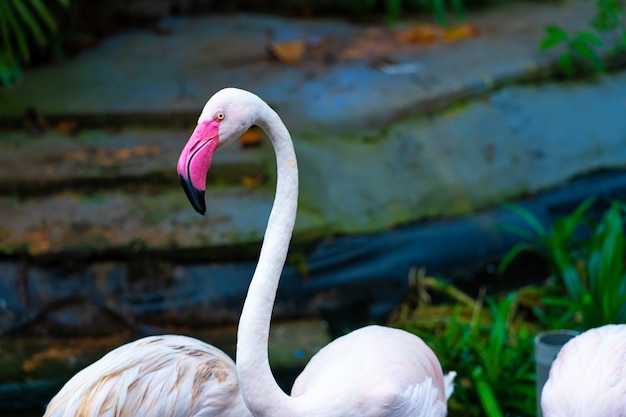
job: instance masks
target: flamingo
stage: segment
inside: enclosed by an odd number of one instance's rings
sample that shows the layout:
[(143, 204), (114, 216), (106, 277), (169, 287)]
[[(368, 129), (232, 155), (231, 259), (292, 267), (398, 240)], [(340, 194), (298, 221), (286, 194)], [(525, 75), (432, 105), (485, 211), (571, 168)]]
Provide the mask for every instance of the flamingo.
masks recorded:
[(230, 357), (217, 348), (193, 338), (179, 335), (162, 335), (145, 337), (118, 347), (79, 372), (68, 381), (48, 405), (44, 417), (183, 417), (217, 416), (224, 417), (251, 417), (240, 395), (235, 364)]
[(626, 417), (626, 324), (612, 324), (588, 330), (567, 342), (560, 351), (551, 367), (549, 377), (542, 391), (541, 400), (542, 413), (544, 417)]
[[(267, 352), (272, 309), (296, 218), (298, 191), (298, 171), (295, 153), (289, 132), (277, 114), (259, 97), (245, 90), (226, 88), (215, 93), (205, 105), (197, 124), (178, 161), (177, 168), (185, 193), (195, 210), (202, 214), (206, 213), (205, 192), (207, 175), (214, 151), (233, 142), (253, 125), (258, 125), (267, 133), (275, 149), (277, 166), (276, 192), (257, 266), (250, 284), (239, 323), (237, 338), (237, 365), (218, 349), (194, 339), (178, 336), (159, 336), (142, 339), (114, 350), (73, 377), (48, 406), (46, 416), (186, 416), (325, 417), (336, 416), (383, 417), (444, 417), (447, 412), (446, 402), (453, 390), (454, 371), (445, 375), (433, 351), (418, 337), (402, 330), (372, 325), (354, 331), (331, 342), (312, 358), (294, 384), (290, 396), (281, 390), (272, 375)], [(163, 345), (169, 345), (159, 354), (153, 353)], [(204, 372), (199, 372), (196, 366), (203, 366)]]

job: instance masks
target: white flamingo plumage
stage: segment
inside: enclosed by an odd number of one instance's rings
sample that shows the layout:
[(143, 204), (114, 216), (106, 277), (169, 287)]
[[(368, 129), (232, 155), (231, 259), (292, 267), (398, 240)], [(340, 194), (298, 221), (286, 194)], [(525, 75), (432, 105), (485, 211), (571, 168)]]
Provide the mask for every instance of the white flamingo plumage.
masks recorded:
[(541, 400), (542, 413), (544, 417), (626, 417), (626, 324), (619, 325), (607, 325), (589, 330), (573, 338), (564, 345), (551, 367), (549, 377), (542, 391)]
[[(118, 348), (75, 376), (50, 403), (46, 416), (54, 417), (75, 415), (130, 416), (210, 416), (253, 415), (257, 417), (325, 417), (336, 416), (383, 417), (441, 417), (447, 414), (446, 400), (452, 394), (454, 371), (445, 376), (435, 355), (417, 336), (404, 331), (380, 326), (368, 326), (338, 338), (315, 355), (295, 382), (290, 397), (281, 390), (271, 372), (267, 352), (272, 308), (296, 218), (298, 191), (298, 168), (290, 134), (277, 114), (257, 96), (244, 90), (228, 88), (218, 91), (205, 105), (194, 132), (182, 152), (177, 165), (179, 176), (189, 200), (197, 211), (204, 214), (206, 208), (204, 200), (207, 173), (215, 150), (235, 141), (252, 125), (258, 125), (267, 133), (275, 149), (277, 165), (277, 181), (276, 192), (257, 266), (250, 285), (239, 323), (236, 374), (231, 360), (218, 350), (194, 339), (175, 340), (176, 347), (162, 357), (162, 377), (172, 379), (155, 385), (144, 380), (142, 373), (154, 366), (150, 354), (138, 348), (147, 338)], [(220, 373), (208, 369), (200, 387), (196, 382), (195, 372), (178, 372), (181, 361), (188, 361), (186, 350), (194, 351), (199, 345), (212, 353), (205, 358), (191, 355), (198, 365), (209, 357), (220, 364)], [(108, 396), (96, 392), (104, 371), (114, 387)], [(166, 403), (188, 403), (166, 411), (154, 412), (157, 402)], [(100, 410), (100, 414), (75, 414), (76, 403), (86, 410)], [(157, 336), (157, 345), (181, 336)], [(191, 397), (211, 407), (196, 406)], [(145, 405), (143, 395), (149, 396), (152, 405)], [(217, 409), (217, 403), (223, 400), (224, 407)], [(120, 379), (133, 383), (117, 384)], [(213, 398), (200, 399), (204, 394)]]
[(239, 390), (235, 363), (219, 349), (193, 338), (175, 335), (163, 335), (146, 337), (116, 348), (72, 377), (49, 404), (44, 417), (133, 417), (182, 416), (195, 417), (206, 416), (235, 417), (251, 416), (244, 403)]

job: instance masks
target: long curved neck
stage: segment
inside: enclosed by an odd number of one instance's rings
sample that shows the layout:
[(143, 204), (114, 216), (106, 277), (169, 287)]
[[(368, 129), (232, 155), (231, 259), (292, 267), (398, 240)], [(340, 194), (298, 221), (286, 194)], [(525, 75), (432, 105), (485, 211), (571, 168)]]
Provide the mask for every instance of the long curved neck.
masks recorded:
[(275, 199), (272, 207), (257, 266), (250, 285), (239, 322), (236, 361), (243, 398), (250, 411), (257, 417), (266, 416), (278, 417), (283, 416), (294, 416), (293, 399), (283, 392), (276, 382), (272, 374), (268, 357), (268, 341), (271, 317), (277, 289), (287, 254), (296, 216), (298, 195), (298, 171), (295, 153), (289, 133), (277, 114), (268, 106), (263, 103), (262, 114), (257, 123), (269, 136), (275, 149), (277, 166), (277, 182)]

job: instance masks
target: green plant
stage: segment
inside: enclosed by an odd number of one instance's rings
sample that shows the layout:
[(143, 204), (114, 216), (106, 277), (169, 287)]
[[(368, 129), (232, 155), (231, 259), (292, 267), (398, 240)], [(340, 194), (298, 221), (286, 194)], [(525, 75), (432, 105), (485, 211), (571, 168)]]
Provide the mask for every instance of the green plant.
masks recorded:
[[(465, 17), (465, 8), (462, 0), (414, 0), (413, 3), (418, 6), (431, 9), (438, 21), (442, 24), (448, 24), (448, 11), (450, 7), (455, 12), (458, 17)], [(386, 0), (386, 20), (390, 23), (397, 20), (402, 10), (402, 0)]]
[(567, 273), (569, 282), (568, 291), (573, 299), (572, 307), (579, 307), (583, 317), (583, 323), (586, 328), (600, 326), (605, 324), (626, 322), (626, 270), (624, 262), (625, 250), (622, 207), (615, 201), (604, 214), (590, 236), (581, 257), (574, 259), (574, 264)]
[(591, 22), (593, 27), (602, 32), (610, 31), (616, 29), (621, 30), (620, 34), (623, 42), (625, 40), (624, 35), (625, 37), (626, 11), (623, 2), (620, 0), (597, 0), (597, 12)]
[(446, 0), (419, 0), (420, 4), (425, 7), (430, 7), (438, 21), (443, 24), (448, 24), (448, 10), (451, 9), (459, 18), (463, 18), (465, 15), (465, 8), (462, 0), (449, 0), (449, 7)]
[(604, 71), (604, 64), (601, 56), (595, 47), (601, 47), (603, 44), (602, 40), (594, 33), (587, 31), (580, 31), (573, 35), (569, 35), (566, 31), (559, 27), (555, 26), (548, 26), (545, 28), (546, 34), (540, 44), (540, 49), (546, 50), (560, 44), (564, 44), (566, 51), (561, 54), (557, 62), (558, 67), (566, 76), (574, 76), (576, 73), (576, 66), (575, 62), (577, 58), (589, 63), (594, 71), (599, 72)]
[(552, 225), (546, 228), (541, 223), (532, 213), (520, 206), (505, 203), (504, 206), (518, 215), (526, 222), (530, 229), (509, 225), (502, 225), (502, 229), (518, 235), (526, 240), (516, 244), (502, 259), (498, 267), (498, 273), (502, 272), (509, 266), (513, 259), (523, 251), (535, 251), (547, 258), (552, 269), (558, 271), (566, 268), (568, 261), (568, 253), (577, 251), (581, 245), (578, 239), (575, 239), (575, 234), (582, 227), (591, 225), (585, 215), (596, 199), (592, 196), (580, 204), (571, 215), (558, 218)]
[(539, 46), (542, 51), (562, 45), (565, 50), (560, 56), (557, 62), (557, 66), (565, 75), (570, 77), (575, 75), (579, 69), (590, 69), (594, 72), (598, 73), (605, 70), (604, 60), (600, 52), (601, 48), (605, 46), (603, 41), (597, 34), (617, 31), (619, 41), (613, 48), (612, 54), (618, 54), (626, 48), (626, 10), (624, 4), (621, 0), (596, 0), (596, 14), (590, 22), (591, 30), (582, 30), (572, 34), (567, 33), (564, 29), (556, 26), (546, 26), (545, 31), (545, 36), (540, 42)]
[[(47, 35), (58, 32), (58, 24), (44, 0), (0, 0), (0, 82), (9, 83), (13, 80), (21, 77), (21, 67), (32, 59), (33, 52), (32, 48), (33, 44), (40, 48), (46, 48), (49, 44), (49, 39)], [(64, 7), (68, 7), (70, 0), (56, 0)]]
[[(436, 353), (444, 369), (456, 369), (457, 375), (454, 393), (449, 402), (449, 415), (501, 417), (510, 413), (532, 415), (535, 411), (534, 363), (529, 359), (533, 353), (533, 335), (539, 331), (533, 324), (526, 321), (519, 307), (517, 294), (512, 293), (497, 299), (482, 294), (475, 300), (441, 280), (420, 276), (415, 285), (420, 298), (416, 308), (412, 309), (405, 305), (390, 323), (419, 335)], [(455, 304), (432, 305), (428, 297), (428, 290), (443, 294)]]
[(522, 287), (518, 292), (520, 307), (532, 313), (534, 320), (541, 329), (566, 329), (576, 327), (576, 311), (571, 309), (567, 303), (567, 296), (563, 291), (562, 286), (548, 283), (546, 285)]
[(623, 224), (623, 209), (621, 203), (615, 202), (606, 210), (598, 223), (593, 223), (586, 214), (594, 202), (594, 198), (588, 198), (570, 215), (557, 219), (551, 227), (545, 228), (531, 213), (519, 206), (508, 206), (524, 219), (531, 228), (532, 232), (520, 228), (510, 229), (528, 240), (514, 246), (499, 264), (499, 271), (503, 271), (518, 254), (525, 250), (533, 250), (542, 254), (549, 260), (553, 273), (562, 283), (568, 295), (568, 299), (557, 297), (546, 297), (542, 300), (548, 305), (567, 308), (579, 315), (580, 326), (585, 329), (611, 323), (626, 323), (626, 267), (624, 259), (626, 252)]

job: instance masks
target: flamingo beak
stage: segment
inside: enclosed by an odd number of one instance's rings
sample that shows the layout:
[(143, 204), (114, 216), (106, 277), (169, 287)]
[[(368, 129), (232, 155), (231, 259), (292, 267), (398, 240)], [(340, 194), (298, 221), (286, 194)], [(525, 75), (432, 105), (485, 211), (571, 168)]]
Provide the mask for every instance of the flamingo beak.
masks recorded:
[(195, 187), (191, 181), (187, 177), (186, 179), (183, 175), (179, 175), (183, 188), (187, 197), (195, 210), (203, 216), (206, 212), (206, 205), (204, 197), (205, 193), (205, 190), (201, 190)]
[(213, 121), (208, 122), (202, 122), (198, 124), (184, 148), (178, 160), (177, 169), (184, 191), (193, 207), (199, 213), (204, 215), (206, 211), (206, 205), (204, 197), (206, 188), (206, 177), (211, 164), (213, 154), (219, 143), (219, 125)]

